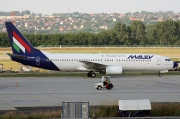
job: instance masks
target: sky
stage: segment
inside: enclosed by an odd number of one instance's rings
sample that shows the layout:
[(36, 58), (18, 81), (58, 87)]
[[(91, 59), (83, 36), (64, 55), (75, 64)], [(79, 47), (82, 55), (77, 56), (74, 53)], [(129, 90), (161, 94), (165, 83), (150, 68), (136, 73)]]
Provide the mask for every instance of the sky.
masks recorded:
[(37, 13), (48, 14), (50, 15), (54, 13), (71, 13), (75, 12), (84, 13), (119, 13), (136, 12), (147, 11), (151, 12), (164, 11), (172, 11), (176, 13), (180, 12), (180, 0), (0, 0), (0, 11), (7, 12), (15, 11), (19, 11), (30, 10), (32, 14), (33, 13)]

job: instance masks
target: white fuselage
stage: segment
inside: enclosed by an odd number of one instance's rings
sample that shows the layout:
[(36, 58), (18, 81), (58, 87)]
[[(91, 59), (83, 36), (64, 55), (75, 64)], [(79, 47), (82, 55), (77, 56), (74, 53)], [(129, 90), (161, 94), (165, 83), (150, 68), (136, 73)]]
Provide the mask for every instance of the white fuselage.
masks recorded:
[(169, 58), (164, 56), (157, 55), (151, 54), (56, 54), (46, 53), (44, 52), (45, 55), (62, 71), (77, 71), (82, 70), (86, 71), (95, 70), (96, 72), (96, 69), (84, 69), (79, 67), (88, 67), (85, 62), (84, 64), (82, 61), (86, 62), (90, 62), (95, 64), (101, 64), (107, 66), (121, 66), (124, 72), (125, 71), (161, 71), (168, 70), (173, 68), (173, 61), (169, 60)]

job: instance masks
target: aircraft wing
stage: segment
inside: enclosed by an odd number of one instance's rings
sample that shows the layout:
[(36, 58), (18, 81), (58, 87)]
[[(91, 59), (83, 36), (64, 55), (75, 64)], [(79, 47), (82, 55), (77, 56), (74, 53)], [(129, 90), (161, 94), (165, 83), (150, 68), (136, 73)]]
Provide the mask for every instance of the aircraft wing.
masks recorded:
[(79, 61), (85, 64), (84, 67), (88, 69), (97, 69), (101, 70), (106, 68), (107, 65), (102, 64), (93, 62), (85, 61)]
[(27, 57), (25, 56), (15, 54), (5, 53), (8, 55), (12, 58), (23, 59), (27, 59)]

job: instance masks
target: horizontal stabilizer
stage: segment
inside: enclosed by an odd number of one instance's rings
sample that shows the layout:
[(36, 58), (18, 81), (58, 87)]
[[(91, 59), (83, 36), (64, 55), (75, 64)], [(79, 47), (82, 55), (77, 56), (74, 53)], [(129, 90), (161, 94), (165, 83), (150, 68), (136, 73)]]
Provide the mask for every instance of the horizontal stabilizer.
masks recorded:
[(27, 57), (26, 56), (14, 54), (6, 53), (8, 55), (12, 58), (23, 59), (27, 59)]

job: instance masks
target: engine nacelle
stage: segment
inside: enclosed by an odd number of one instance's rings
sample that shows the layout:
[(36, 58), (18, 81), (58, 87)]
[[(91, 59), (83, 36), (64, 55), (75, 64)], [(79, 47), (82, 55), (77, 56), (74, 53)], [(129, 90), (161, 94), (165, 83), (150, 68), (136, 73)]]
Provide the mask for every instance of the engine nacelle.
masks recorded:
[(123, 70), (121, 66), (110, 66), (106, 67), (106, 74), (122, 74)]

